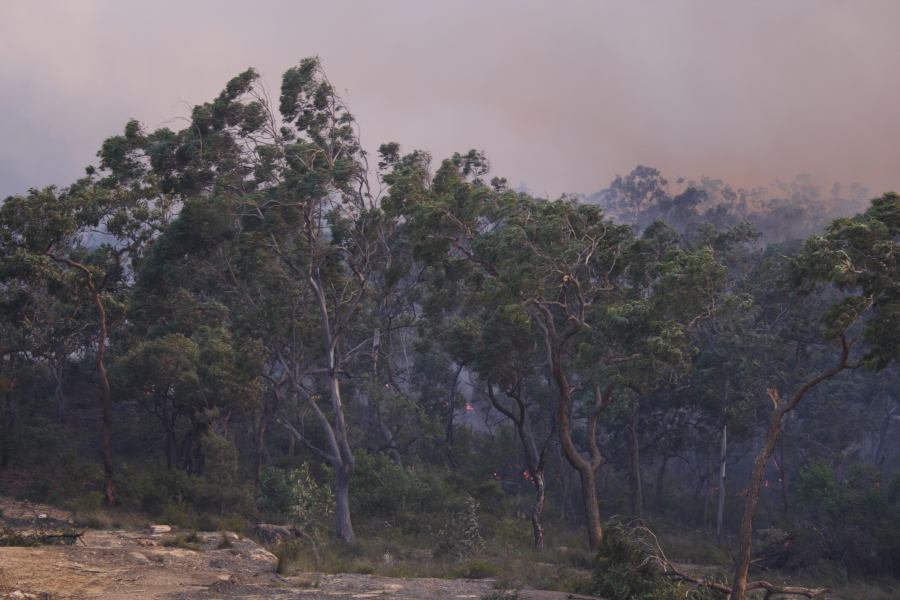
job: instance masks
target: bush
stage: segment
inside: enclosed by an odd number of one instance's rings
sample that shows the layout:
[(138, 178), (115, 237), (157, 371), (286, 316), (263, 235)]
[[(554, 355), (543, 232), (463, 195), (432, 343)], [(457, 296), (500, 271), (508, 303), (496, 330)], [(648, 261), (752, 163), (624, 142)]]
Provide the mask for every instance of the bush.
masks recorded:
[(169, 547), (173, 547), (195, 551), (199, 551), (203, 549), (200, 547), (201, 541), (196, 532), (191, 532), (187, 534), (179, 533), (164, 542), (164, 546)]
[(604, 534), (603, 541), (598, 551), (593, 572), (591, 593), (613, 600), (721, 600), (724, 595), (713, 591), (670, 580), (660, 570), (655, 561), (648, 559), (647, 555), (636, 542), (631, 532), (618, 525), (613, 525), (608, 527)]
[(100, 510), (103, 504), (104, 498), (104, 494), (98, 491), (92, 491), (74, 499), (71, 503), (72, 510), (77, 514), (87, 514), (94, 513)]
[(461, 563), (454, 572), (455, 576), (470, 579), (481, 579), (495, 577), (500, 574), (498, 567), (483, 559), (470, 559)]
[(433, 551), (434, 557), (448, 557), (460, 560), (472, 557), (478, 554), (484, 549), (485, 543), (480, 530), (478, 511), (478, 504), (473, 498), (469, 498), (464, 501), (462, 506), (446, 520), (441, 529), (437, 533), (437, 543)]
[(332, 492), (328, 486), (315, 481), (305, 463), (294, 469), (266, 469), (261, 480), (258, 503), (261, 511), (268, 515), (290, 522), (299, 527), (313, 531), (332, 513), (334, 502)]
[[(252, 517), (256, 511), (250, 486), (241, 484), (232, 470), (235, 465), (229, 459), (229, 451), (218, 443), (222, 438), (206, 445), (213, 458), (207, 457), (207, 472), (203, 475), (196, 475), (177, 470), (171, 471), (145, 466), (123, 465), (116, 477), (119, 501), (122, 506), (129, 509), (173, 519), (173, 524), (192, 527), (197, 526), (199, 516), (208, 513), (219, 515), (238, 514)], [(214, 447), (223, 452), (217, 456)], [(217, 529), (214, 523), (210, 523), (211, 529)]]
[(800, 474), (797, 481), (797, 493), (798, 507), (806, 520), (792, 533), (791, 542), (784, 560), (786, 568), (797, 570), (826, 562), (834, 563), (847, 571), (847, 577), (866, 578), (877, 575), (900, 577), (900, 506), (895, 497), (897, 482), (889, 486), (886, 493), (878, 469), (865, 465), (857, 465), (851, 468), (847, 477), (839, 481), (830, 465), (822, 461), (809, 464)]
[(377, 517), (383, 519), (393, 519), (411, 512), (428, 513), (443, 512), (448, 495), (453, 496), (452, 490), (446, 488), (441, 481), (433, 477), (421, 475), (411, 468), (392, 463), (386, 455), (359, 452), (356, 457), (356, 466), (351, 487), (351, 504), (355, 514), (361, 517)]

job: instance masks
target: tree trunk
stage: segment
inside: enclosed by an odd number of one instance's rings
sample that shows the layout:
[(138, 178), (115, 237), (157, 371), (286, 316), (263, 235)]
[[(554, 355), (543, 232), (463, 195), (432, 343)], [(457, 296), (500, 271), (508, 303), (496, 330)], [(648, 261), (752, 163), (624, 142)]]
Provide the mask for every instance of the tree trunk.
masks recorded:
[(779, 474), (783, 516), (784, 523), (788, 523), (790, 519), (790, 513), (787, 472), (786, 457), (786, 449), (787, 439), (789, 435), (789, 427), (790, 415), (786, 413), (783, 424), (783, 435), (780, 436), (779, 449), (779, 459), (777, 462), (777, 466)]
[(582, 499), (586, 516), (589, 547), (591, 551), (596, 551), (602, 542), (603, 533), (596, 486), (595, 470), (600, 467), (600, 460), (596, 450), (596, 440), (591, 438), (596, 434), (595, 427), (589, 426), (589, 445), (591, 449), (592, 459), (588, 461), (579, 453), (572, 439), (570, 415), (571, 407), (571, 389), (561, 364), (559, 354), (553, 353), (551, 363), (555, 381), (558, 389), (557, 424), (562, 450), (568, 462), (578, 472), (582, 487)]
[(720, 472), (719, 481), (717, 518), (716, 533), (717, 539), (721, 539), (723, 529), (723, 525), (725, 501), (726, 469), (727, 441), (727, 425), (723, 424), (722, 430), (720, 454)]
[(744, 507), (744, 515), (741, 521), (741, 545), (734, 571), (734, 578), (731, 585), (732, 592), (730, 600), (744, 600), (747, 593), (747, 578), (750, 572), (750, 560), (753, 549), (753, 518), (759, 505), (759, 494), (766, 468), (781, 434), (781, 426), (785, 416), (796, 408), (805, 395), (816, 386), (850, 367), (847, 361), (850, 354), (850, 346), (845, 337), (841, 335), (841, 358), (836, 366), (820, 373), (802, 385), (788, 403), (782, 404), (777, 388), (769, 388), (768, 393), (774, 407), (766, 436), (766, 441), (753, 463), (753, 470), (750, 475), (750, 486), (747, 490), (747, 501)]
[(115, 504), (114, 472), (111, 443), (112, 435), (112, 393), (107, 371), (105, 365), (105, 355), (108, 336), (107, 318), (100, 292), (95, 288), (91, 279), (88, 280), (98, 314), (99, 325), (98, 344), (96, 359), (96, 367), (101, 383), (102, 413), (102, 429), (101, 442), (105, 479), (105, 503), (110, 506)]
[(552, 428), (542, 447), (539, 451), (531, 428), (528, 408), (521, 389), (521, 380), (504, 394), (515, 401), (516, 406), (512, 408), (507, 407), (494, 395), (493, 386), (489, 384), (487, 388), (488, 396), (493, 406), (513, 422), (523, 450), (527, 467), (526, 474), (530, 479), (535, 489), (535, 501), (533, 506), (532, 517), (534, 544), (535, 549), (539, 551), (544, 549), (544, 540), (542, 519), (545, 497), (545, 485), (544, 468), (548, 444), (553, 433)]
[(711, 523), (710, 508), (712, 501), (712, 477), (714, 472), (714, 468), (710, 473), (704, 476), (703, 510), (702, 511), (702, 529), (706, 530), (710, 530), (712, 526)]
[(102, 289), (95, 284), (92, 272), (88, 267), (69, 258), (60, 257), (47, 250), (44, 254), (55, 261), (77, 270), (83, 274), (86, 286), (91, 294), (97, 312), (99, 328), (97, 343), (96, 368), (101, 383), (102, 421), (101, 447), (105, 478), (105, 501), (107, 505), (113, 505), (115, 501), (114, 473), (111, 444), (112, 434), (112, 393), (107, 371), (105, 365), (105, 355), (108, 337), (108, 327), (106, 310), (102, 298)]
[(633, 517), (639, 520), (642, 520), (643, 500), (642, 480), (640, 462), (640, 452), (637, 431), (637, 418), (639, 410), (639, 400), (635, 400), (632, 410), (629, 416), (628, 433), (629, 457), (629, 474), (631, 494), (631, 512)]
[(265, 464), (265, 452), (266, 436), (268, 424), (268, 412), (264, 409), (260, 413), (255, 444), (255, 463), (254, 480), (257, 487), (261, 480), (263, 471)]
[(453, 450), (454, 436), (454, 424), (455, 414), (456, 394), (459, 377), (463, 367), (461, 364), (456, 370), (452, 379), (450, 389), (448, 401), (448, 412), (446, 416), (445, 431), (445, 445), (448, 455), (448, 459), (451, 468), (456, 469), (458, 466)]
[(15, 415), (12, 404), (11, 394), (8, 390), (5, 395), (5, 402), (6, 406), (3, 413), (2, 428), (0, 438), (0, 468), (7, 468), (9, 465), (10, 453), (13, 441), (12, 437), (15, 423)]
[(544, 534), (542, 520), (545, 498), (545, 480), (543, 471), (531, 473), (533, 483), (535, 490), (535, 499), (532, 514), (532, 520), (534, 543), (535, 550), (544, 551)]
[(753, 520), (757, 511), (762, 482), (768, 461), (774, 450), (780, 434), (783, 413), (781, 409), (776, 408), (772, 415), (767, 431), (765, 444), (758, 454), (753, 464), (740, 530), (740, 544), (732, 586), (731, 600), (745, 600), (752, 550)]
[(350, 491), (350, 481), (353, 468), (352, 465), (345, 465), (335, 469), (334, 486), (335, 499), (336, 503), (335, 508), (335, 526), (336, 536), (341, 540), (348, 543), (353, 541), (355, 537), (351, 519), (349, 495)]
[(670, 456), (663, 456), (657, 473), (656, 484), (656, 506), (658, 511), (662, 512), (665, 508), (664, 503), (664, 484), (667, 467)]
[(594, 551), (598, 550), (602, 541), (603, 534), (601, 517), (599, 509), (599, 502), (597, 490), (595, 473), (592, 468), (579, 470), (582, 488), (582, 497), (586, 513), (588, 539), (590, 551)]
[(745, 600), (752, 549), (753, 520), (757, 511), (761, 485), (767, 464), (774, 451), (780, 435), (783, 418), (794, 409), (806, 394), (817, 385), (837, 375), (846, 369), (852, 368), (848, 362), (851, 344), (843, 334), (840, 338), (841, 346), (841, 355), (838, 364), (832, 368), (822, 372), (810, 379), (798, 389), (789, 402), (782, 404), (778, 390), (774, 388), (767, 389), (774, 408), (767, 432), (765, 444), (755, 459), (740, 529), (740, 547), (736, 563), (730, 600)]
[(54, 380), (55, 384), (54, 389), (54, 397), (56, 404), (56, 414), (57, 422), (61, 424), (65, 424), (66, 414), (66, 399), (63, 385), (64, 371), (65, 365), (64, 361), (60, 361), (53, 367)]

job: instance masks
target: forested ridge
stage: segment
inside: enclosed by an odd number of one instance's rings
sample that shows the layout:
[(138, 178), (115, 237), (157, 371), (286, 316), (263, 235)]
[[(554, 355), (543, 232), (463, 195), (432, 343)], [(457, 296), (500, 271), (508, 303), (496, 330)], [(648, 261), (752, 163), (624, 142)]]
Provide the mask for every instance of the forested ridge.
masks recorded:
[[(591, 580), (553, 584), (610, 597), (681, 597), (696, 586), (713, 597), (743, 598), (746, 588), (763, 587), (750, 565), (802, 576), (807, 596), (836, 583), (900, 577), (900, 277), (900, 195), (836, 186), (824, 197), (807, 178), (783, 184), (774, 192), (736, 189), (718, 180), (668, 182), (657, 169), (641, 166), (594, 195), (539, 199), (492, 173), (484, 153), (470, 150), (442, 160), (386, 142), (374, 156), (363, 151), (356, 122), (315, 58), (285, 72), (277, 99), (269, 96), (252, 68), (233, 78), (213, 101), (194, 107), (183, 129), (148, 129), (134, 120), (102, 144), (96, 165), (68, 187), (37, 187), (0, 204), (0, 494), (64, 504), (87, 516), (139, 512), (184, 528), (253, 532), (256, 523), (288, 524), (299, 536), (282, 547), (285, 562), (302, 555), (306, 546), (352, 554), (368, 540), (389, 540), (394, 555), (410, 544), (427, 546), (436, 560), (489, 567), (494, 547), (550, 553), (561, 544), (590, 550)], [(728, 572), (707, 578), (692, 575), (666, 558), (652, 531), (694, 531)], [(655, 567), (635, 578), (612, 563), (649, 549)], [(777, 543), (760, 544), (753, 530), (769, 531)]]

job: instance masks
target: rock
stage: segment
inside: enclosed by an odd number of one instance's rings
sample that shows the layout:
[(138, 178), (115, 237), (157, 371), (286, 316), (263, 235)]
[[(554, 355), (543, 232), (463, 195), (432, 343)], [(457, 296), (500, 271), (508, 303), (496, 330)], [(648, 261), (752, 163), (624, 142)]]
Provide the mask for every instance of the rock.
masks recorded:
[(29, 593), (25, 593), (19, 590), (15, 590), (8, 595), (8, 598), (12, 600), (37, 600), (37, 596)]
[(144, 564), (150, 564), (151, 562), (149, 558), (143, 554), (135, 551), (136, 552), (129, 552), (129, 556), (139, 563)]
[(152, 534), (161, 534), (170, 533), (172, 530), (171, 526), (165, 525), (150, 525), (150, 530)]
[(138, 545), (147, 547), (150, 546), (157, 546), (159, 545), (157, 541), (156, 540), (148, 539), (139, 539), (135, 541)]
[(274, 546), (294, 537), (295, 534), (290, 527), (264, 523), (259, 523), (256, 527), (257, 534), (264, 544)]
[(43, 520), (47, 519), (48, 517), (49, 516), (45, 513), (42, 513), (38, 515), (38, 519)]
[(278, 562), (277, 557), (273, 554), (262, 548), (257, 547), (250, 550), (248, 554), (250, 559), (254, 561), (270, 563), (268, 564), (273, 570)]

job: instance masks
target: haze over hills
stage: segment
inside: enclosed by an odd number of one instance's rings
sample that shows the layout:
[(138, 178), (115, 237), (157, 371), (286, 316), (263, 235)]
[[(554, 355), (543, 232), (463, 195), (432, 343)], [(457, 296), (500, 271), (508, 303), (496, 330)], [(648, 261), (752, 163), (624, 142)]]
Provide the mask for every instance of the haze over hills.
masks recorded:
[(395, 140), (442, 157), (474, 147), (487, 152), (497, 174), (526, 183), (535, 195), (555, 197), (562, 193), (591, 193), (640, 164), (658, 167), (669, 179), (713, 177), (740, 188), (754, 188), (807, 173), (826, 192), (834, 182), (861, 183), (874, 195), (900, 187), (896, 174), (900, 158), (900, 81), (891, 74), (900, 46), (892, 25), (900, 20), (900, 6), (890, 0), (855, 3), (809, 0), (791, 2), (715, 3), (692, 1), (624, 3), (576, 2), (559, 9), (541, 1), (516, 2), (516, 7), (465, 0), (448, 5), (396, 0), (385, 5), (272, 1), (258, 6), (232, 0), (141, 4), (101, 0), (72, 2), (4, 1), (0, 7), (0, 74), (5, 90), (0, 105), (0, 198), (40, 183), (65, 184), (79, 176), (101, 142), (133, 117), (152, 127), (175, 126), (193, 105), (217, 94), (222, 81), (251, 64), (263, 73), (269, 93), (277, 95), (278, 75), (299, 57), (319, 54), (361, 123), (363, 144), (373, 154), (380, 143)]

